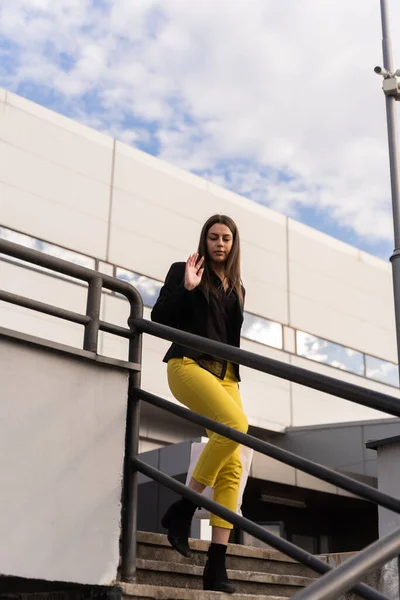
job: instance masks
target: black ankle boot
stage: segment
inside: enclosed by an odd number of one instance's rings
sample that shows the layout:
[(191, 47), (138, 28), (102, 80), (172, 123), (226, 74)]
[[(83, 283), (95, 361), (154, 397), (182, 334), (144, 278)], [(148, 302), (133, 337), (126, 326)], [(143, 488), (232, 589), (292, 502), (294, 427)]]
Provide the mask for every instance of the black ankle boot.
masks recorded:
[(203, 574), (203, 590), (218, 591), (228, 593), (235, 593), (235, 586), (229, 582), (227, 575), (225, 563), (226, 546), (221, 544), (216, 544), (212, 543), (209, 548), (207, 553), (208, 557)]
[(189, 500), (183, 498), (173, 504), (172, 504), (165, 514), (161, 521), (162, 527), (168, 530), (167, 536), (170, 543), (179, 553), (186, 557), (190, 557), (191, 553), (188, 541), (190, 533), (190, 529), (192, 518), (197, 506)]

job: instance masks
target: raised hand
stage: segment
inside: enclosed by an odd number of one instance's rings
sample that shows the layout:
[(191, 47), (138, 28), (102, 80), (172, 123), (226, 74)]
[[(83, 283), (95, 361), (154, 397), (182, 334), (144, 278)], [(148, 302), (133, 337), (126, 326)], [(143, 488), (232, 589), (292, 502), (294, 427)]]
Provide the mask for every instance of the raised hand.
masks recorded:
[(197, 287), (200, 283), (204, 272), (204, 267), (202, 266), (204, 262), (204, 257), (199, 258), (199, 254), (195, 253), (190, 256), (187, 261), (186, 264), (184, 283), (185, 288), (190, 291)]

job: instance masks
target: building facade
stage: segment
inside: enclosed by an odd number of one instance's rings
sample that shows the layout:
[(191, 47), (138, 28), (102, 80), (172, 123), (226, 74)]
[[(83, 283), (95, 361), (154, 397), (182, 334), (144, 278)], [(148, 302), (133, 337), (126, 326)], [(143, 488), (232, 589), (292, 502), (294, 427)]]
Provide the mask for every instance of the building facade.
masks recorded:
[[(242, 274), (247, 293), (242, 348), (256, 353), (399, 397), (391, 270), (388, 263), (253, 202), (4, 90), (0, 90), (0, 237), (41, 250), (128, 281), (140, 289), (148, 318), (170, 264), (184, 259), (196, 249), (202, 224), (211, 214), (226, 213), (238, 223), (242, 244)], [(385, 414), (243, 367), (241, 390), (252, 433), (283, 445), (290, 442), (290, 432), (363, 422), (398, 427)], [(259, 514), (267, 505), (270, 516), (266, 523), (282, 521), (268, 498), (285, 491), (286, 497), (313, 493), (317, 503), (332, 503), (344, 512), (346, 501), (359, 510), (359, 502), (342, 491), (258, 454), (253, 461), (249, 491), (267, 481), (250, 511)], [(79, 312), (85, 312), (85, 286), (5, 257), (0, 257), (1, 288)], [(0, 302), (0, 326), (72, 346), (81, 346), (82, 327)], [(202, 430), (146, 407), (141, 420), (141, 452), (154, 451), (202, 436)], [(168, 346), (167, 342), (144, 336), (142, 387), (175, 402), (166, 383), (166, 366), (161, 360)], [(129, 305), (116, 294), (103, 293), (101, 319), (126, 326)], [(124, 340), (100, 333), (100, 352), (106, 356), (127, 359), (127, 345)], [(334, 466), (367, 478), (375, 477), (373, 468), (353, 457)], [(314, 447), (313, 460), (319, 460), (319, 453)], [(328, 436), (325, 443), (334, 445), (334, 439)], [(324, 548), (324, 540), (314, 547)], [(301, 539), (302, 532), (291, 534)]]

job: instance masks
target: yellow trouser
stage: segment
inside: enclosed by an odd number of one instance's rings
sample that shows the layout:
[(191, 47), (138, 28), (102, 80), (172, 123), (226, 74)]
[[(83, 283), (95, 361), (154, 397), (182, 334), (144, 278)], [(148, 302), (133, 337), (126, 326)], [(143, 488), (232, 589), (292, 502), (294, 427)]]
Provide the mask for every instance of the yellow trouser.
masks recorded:
[[(215, 420), (242, 432), (246, 433), (248, 428), (247, 418), (243, 412), (238, 383), (234, 372), (233, 365), (229, 362), (224, 380), (219, 379), (208, 371), (202, 368), (192, 359), (185, 357), (168, 360), (168, 380), (171, 391), (178, 401), (197, 413)], [(214, 487), (213, 497), (215, 501), (234, 512), (237, 508), (237, 501), (242, 469), (239, 444), (211, 431), (207, 431), (209, 440), (200, 457), (193, 473), (193, 478), (206, 486)], [(210, 525), (231, 529), (233, 525), (215, 515), (211, 515)]]

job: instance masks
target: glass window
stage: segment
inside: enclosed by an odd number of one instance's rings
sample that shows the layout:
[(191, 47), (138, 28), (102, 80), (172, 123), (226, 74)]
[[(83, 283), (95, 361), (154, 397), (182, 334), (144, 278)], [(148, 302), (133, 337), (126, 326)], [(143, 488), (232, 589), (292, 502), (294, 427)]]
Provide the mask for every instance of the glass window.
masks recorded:
[(346, 347), (342, 345), (331, 342), (300, 331), (296, 331), (297, 350), (297, 354), (318, 362), (322, 363), (360, 375), (364, 375), (364, 355), (360, 352)]
[(242, 329), (242, 337), (281, 349), (283, 346), (282, 331), (282, 327), (280, 324), (258, 316), (245, 312), (244, 315), (244, 321)]
[(366, 369), (366, 376), (369, 378), (392, 386), (399, 387), (399, 376), (398, 365), (390, 362), (367, 355), (365, 355)]
[[(4, 227), (0, 227), (0, 238), (8, 240), (17, 244), (43, 252), (50, 255), (91, 269), (95, 269), (95, 259), (60, 247), (40, 240), (24, 234), (18, 233)], [(29, 264), (24, 261), (18, 261), (22, 263)], [(15, 260), (12, 256), (8, 258)]]
[(157, 299), (163, 283), (145, 276), (138, 274), (134, 272), (117, 267), (116, 272), (116, 277), (121, 280), (129, 283), (137, 289), (142, 297), (144, 305), (151, 308), (153, 307)]

